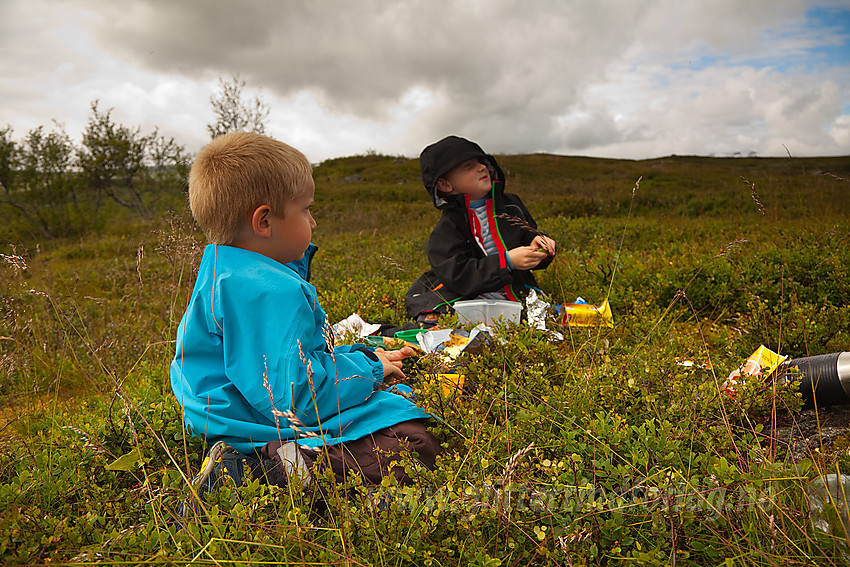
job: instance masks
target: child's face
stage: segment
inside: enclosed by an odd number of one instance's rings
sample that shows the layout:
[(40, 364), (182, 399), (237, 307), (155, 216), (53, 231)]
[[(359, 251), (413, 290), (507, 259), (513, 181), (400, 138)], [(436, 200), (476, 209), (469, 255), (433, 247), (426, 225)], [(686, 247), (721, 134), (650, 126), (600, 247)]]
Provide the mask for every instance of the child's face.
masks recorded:
[(282, 263), (292, 262), (302, 259), (311, 241), (312, 230), (316, 227), (316, 223), (312, 216), (310, 208), (313, 203), (315, 189), (313, 179), (309, 178), (300, 196), (287, 204), (282, 218), (273, 214), (269, 216), (271, 228), (270, 257)]
[(489, 194), (491, 187), (491, 179), (487, 165), (477, 159), (470, 159), (453, 168), (437, 181), (437, 189), (444, 194), (467, 194), (472, 201), (478, 200)]

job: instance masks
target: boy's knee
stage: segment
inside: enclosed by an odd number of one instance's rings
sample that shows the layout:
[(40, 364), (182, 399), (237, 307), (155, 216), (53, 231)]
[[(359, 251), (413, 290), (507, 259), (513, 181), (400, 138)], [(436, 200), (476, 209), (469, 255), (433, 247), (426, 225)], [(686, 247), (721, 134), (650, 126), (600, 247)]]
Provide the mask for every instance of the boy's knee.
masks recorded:
[[(384, 476), (393, 474), (400, 484), (410, 484), (414, 482), (400, 462), (402, 453), (409, 453), (431, 471), (436, 467), (436, 457), (441, 451), (440, 443), (420, 420), (411, 420), (381, 430), (372, 435), (345, 444), (326, 447), (320, 450), (301, 450), (301, 454), (309, 470), (317, 460), (321, 463), (320, 467), (329, 467), (338, 482), (343, 482), (350, 473), (360, 474), (371, 483), (379, 484)], [(261, 449), (262, 456), (277, 465), (271, 475), (267, 470), (266, 474), (271, 483), (285, 485), (288, 479), (287, 470), (279, 455), (278, 449), (283, 445), (279, 440), (267, 444)]]
[(399, 440), (399, 444), (402, 449), (416, 454), (419, 461), (428, 468), (433, 470), (436, 465), (436, 457), (441, 453), (441, 447), (438, 441), (422, 422), (414, 420), (400, 423), (389, 428), (392, 432), (393, 436)]
[(313, 480), (309, 469), (312, 464), (311, 454), (306, 452), (293, 442), (274, 441), (268, 443), (261, 448), (259, 453), (263, 458), (261, 462), (261, 467), (254, 471), (255, 476), (263, 479), (269, 484), (274, 484), (282, 487), (287, 485), (293, 475), (297, 475), (301, 482), (302, 487), (306, 487)]

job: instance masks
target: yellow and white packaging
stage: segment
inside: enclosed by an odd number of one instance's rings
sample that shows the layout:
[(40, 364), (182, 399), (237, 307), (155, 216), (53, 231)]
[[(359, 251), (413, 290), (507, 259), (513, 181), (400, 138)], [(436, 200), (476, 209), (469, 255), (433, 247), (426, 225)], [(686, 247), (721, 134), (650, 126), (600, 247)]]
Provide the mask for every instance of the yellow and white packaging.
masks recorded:
[(725, 393), (732, 397), (735, 393), (735, 388), (741, 376), (759, 376), (765, 379), (772, 374), (788, 357), (780, 355), (761, 345), (755, 352), (748, 357), (740, 367), (732, 371), (723, 386)]
[(564, 304), (560, 309), (562, 316), (562, 324), (565, 326), (580, 327), (589, 327), (593, 326), (613, 328), (613, 315), (608, 301), (606, 298), (600, 306), (582, 303), (572, 303)]

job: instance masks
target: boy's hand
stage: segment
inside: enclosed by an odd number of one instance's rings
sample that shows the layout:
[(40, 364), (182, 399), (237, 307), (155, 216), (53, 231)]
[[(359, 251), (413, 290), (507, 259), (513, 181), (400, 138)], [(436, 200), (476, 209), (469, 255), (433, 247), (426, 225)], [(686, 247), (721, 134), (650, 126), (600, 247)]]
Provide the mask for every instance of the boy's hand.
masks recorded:
[(551, 255), (545, 251), (540, 251), (544, 247), (535, 245), (533, 241), (531, 245), (518, 247), (507, 252), (514, 269), (525, 270), (531, 269), (535, 267), (546, 258)]
[(382, 363), (384, 372), (385, 383), (390, 384), (406, 377), (402, 370), (402, 361), (407, 358), (415, 354), (414, 350), (409, 347), (403, 347), (401, 350), (387, 351), (380, 347), (375, 349), (374, 353)]
[(556, 244), (554, 240), (547, 236), (542, 235), (535, 236), (530, 245), (533, 248), (540, 250), (545, 250), (548, 256), (555, 256), (556, 252)]

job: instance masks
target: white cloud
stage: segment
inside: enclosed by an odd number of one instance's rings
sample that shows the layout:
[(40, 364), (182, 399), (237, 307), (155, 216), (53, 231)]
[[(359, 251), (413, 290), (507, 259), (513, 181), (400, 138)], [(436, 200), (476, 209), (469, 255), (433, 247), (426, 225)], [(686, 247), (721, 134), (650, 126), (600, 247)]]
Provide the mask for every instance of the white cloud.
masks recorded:
[(850, 116), (844, 115), (835, 119), (830, 130), (830, 136), (834, 139), (836, 144), (840, 147), (846, 148), (850, 148)]
[(442, 0), (399, 2), (384, 0), (301, 2), (292, 1), (154, 0), (81, 0), (72, 4), (48, 0), (7, 0), (0, 8), (0, 47), (7, 56), (0, 60), (0, 124), (11, 122), (19, 133), (55, 118), (65, 122), (72, 137), (84, 128), (91, 100), (100, 99), (102, 108), (115, 107), (115, 119), (170, 135), (195, 152), (207, 138), (205, 125), (213, 118), (208, 101), (219, 79), (238, 75), (271, 106), (270, 133), (298, 146), (313, 160), (373, 150), (415, 156), (423, 146), (450, 132), (468, 136), (493, 152), (541, 151), (640, 158), (675, 153), (726, 154), (741, 150), (783, 156), (782, 143), (794, 143), (798, 155), (847, 153), (847, 121), (840, 111), (850, 103), (850, 62), (807, 61), (814, 48), (847, 45), (850, 31), (832, 26), (813, 29), (804, 14), (815, 4), (841, 8), (841, 2), (793, 0), (703, 1), (652, 0), (583, 2), (496, 0), (458, 3)]

